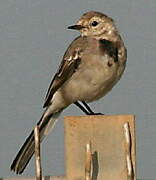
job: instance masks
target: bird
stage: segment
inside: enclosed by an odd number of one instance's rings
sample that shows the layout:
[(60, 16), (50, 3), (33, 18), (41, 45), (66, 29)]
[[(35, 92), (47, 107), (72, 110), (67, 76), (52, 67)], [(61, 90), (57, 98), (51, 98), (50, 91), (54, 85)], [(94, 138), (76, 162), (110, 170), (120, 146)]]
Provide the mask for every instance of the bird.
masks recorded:
[[(96, 114), (91, 109), (87, 103), (92, 102), (98, 100), (107, 94), (114, 86), (120, 79), (124, 71), (126, 66), (127, 56), (127, 51), (114, 20), (110, 17), (103, 13), (95, 11), (91, 11), (84, 13), (76, 23), (76, 24), (68, 27), (68, 29), (80, 31), (80, 35), (73, 40), (67, 49), (63, 57), (59, 67), (53, 78), (51, 82), (45, 98), (43, 114), (37, 124), (39, 128), (39, 132), (41, 141), (46, 137), (53, 128), (55, 123), (62, 111), (68, 107), (69, 105), (74, 104), (77, 106), (87, 114), (90, 115)], [(25, 169), (34, 153), (34, 134), (32, 129), (32, 131), (19, 151), (16, 156), (11, 165), (10, 169), (17, 174), (21, 174)]]

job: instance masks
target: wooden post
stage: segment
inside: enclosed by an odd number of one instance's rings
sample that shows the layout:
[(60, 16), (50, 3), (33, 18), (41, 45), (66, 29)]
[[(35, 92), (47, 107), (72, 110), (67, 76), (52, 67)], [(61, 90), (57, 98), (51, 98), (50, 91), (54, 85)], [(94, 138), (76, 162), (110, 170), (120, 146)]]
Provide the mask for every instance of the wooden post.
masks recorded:
[[(65, 144), (66, 176), (54, 177), (50, 176), (42, 177), (41, 161), (40, 152), (40, 143), (39, 130), (37, 125), (34, 129), (35, 145), (36, 180), (97, 180), (136, 180), (136, 168), (135, 160), (136, 156), (135, 151), (135, 120), (133, 115), (99, 115), (97, 116), (81, 116), (65, 117)], [(6, 178), (3, 180), (34, 180), (35, 178), (21, 178), (14, 177), (12, 178)]]
[(35, 144), (35, 158), (36, 172), (36, 180), (42, 180), (42, 174), (41, 163), (40, 148), (40, 142), (39, 129), (37, 125), (36, 125), (34, 129)]
[(126, 159), (126, 164), (127, 170), (128, 180), (134, 180), (134, 175), (133, 164), (131, 154), (131, 145), (132, 147), (131, 134), (129, 124), (130, 123), (126, 122), (123, 127), (124, 128), (125, 142), (125, 151), (126, 155), (125, 153)]
[[(66, 180), (83, 180), (87, 178), (93, 180), (136, 180), (135, 167), (135, 132), (134, 115), (99, 115), (97, 116), (81, 116), (65, 117), (65, 148), (66, 152), (65, 156), (66, 162)], [(86, 152), (85, 147), (88, 143), (88, 160), (86, 160)], [(89, 154), (92, 154), (92, 163), (91, 162)], [(86, 162), (88, 162), (87, 169), (85, 169), (86, 165)], [(91, 169), (90, 165), (91, 163), (93, 167)], [(91, 142), (91, 146), (90, 146), (88, 142)], [(92, 174), (88, 173), (92, 170)]]
[(92, 180), (92, 153), (91, 146), (91, 142), (90, 142), (86, 144), (86, 153), (85, 168), (85, 180)]

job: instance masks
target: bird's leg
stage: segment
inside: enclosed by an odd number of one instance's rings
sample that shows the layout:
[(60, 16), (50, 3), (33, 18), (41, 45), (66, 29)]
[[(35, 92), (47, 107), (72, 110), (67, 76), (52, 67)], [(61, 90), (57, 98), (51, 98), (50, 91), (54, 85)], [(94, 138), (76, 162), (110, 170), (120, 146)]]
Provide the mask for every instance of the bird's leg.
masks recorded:
[[(102, 113), (96, 113), (92, 111), (92, 110), (89, 106), (85, 101), (81, 101), (84, 106), (81, 105), (77, 100), (74, 104), (77, 106), (87, 115), (104, 115)], [(84, 106), (86, 106), (84, 107)], [(87, 108), (85, 109), (85, 108)]]
[(88, 111), (90, 114), (94, 114), (94, 113), (87, 103), (85, 101), (81, 101), (82, 103)]
[(90, 111), (89, 113), (80, 103), (76, 101), (74, 104), (80, 108), (86, 115), (90, 115)]
[(91, 108), (89, 106), (85, 101), (81, 101), (88, 111), (89, 113), (89, 115), (104, 115), (101, 113), (97, 113), (93, 112)]

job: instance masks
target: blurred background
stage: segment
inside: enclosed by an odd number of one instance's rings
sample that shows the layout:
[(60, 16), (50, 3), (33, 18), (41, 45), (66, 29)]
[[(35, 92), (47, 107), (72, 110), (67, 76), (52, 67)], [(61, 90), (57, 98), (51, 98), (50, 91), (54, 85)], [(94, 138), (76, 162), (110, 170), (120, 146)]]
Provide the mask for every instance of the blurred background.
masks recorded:
[[(42, 107), (47, 89), (54, 74), (68, 45), (79, 33), (67, 30), (67, 26), (74, 24), (77, 20), (84, 12), (92, 10), (100, 11), (110, 16), (115, 20), (127, 47), (128, 51), (128, 59), (126, 71), (120, 81), (109, 94), (99, 101), (92, 103), (91, 106), (95, 111), (110, 114), (136, 114), (137, 156), (137, 174), (139, 178), (156, 178), (156, 21), (154, 20), (156, 16), (156, 1), (148, 0), (80, 0), (59, 0), (55, 1), (47, 0), (1, 0), (0, 3), (0, 177), (7, 177), (15, 175), (9, 169), (12, 161), (20, 147), (40, 117), (43, 111)], [(75, 106), (71, 105), (68, 109), (65, 110), (53, 131), (46, 140), (42, 143), (42, 157), (43, 175), (64, 175), (64, 143), (63, 116), (70, 115), (82, 115), (81, 111)], [(23, 175), (34, 176), (34, 161), (32, 160)]]

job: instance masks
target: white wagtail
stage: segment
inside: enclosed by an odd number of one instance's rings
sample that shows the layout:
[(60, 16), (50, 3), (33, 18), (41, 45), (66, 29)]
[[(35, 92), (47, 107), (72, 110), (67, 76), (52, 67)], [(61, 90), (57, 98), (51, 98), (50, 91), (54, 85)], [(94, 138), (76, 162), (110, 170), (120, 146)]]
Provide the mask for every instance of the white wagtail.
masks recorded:
[[(70, 26), (67, 28), (80, 31), (81, 35), (74, 40), (70, 45), (66, 51), (58, 70), (55, 75), (49, 87), (45, 100), (44, 106), (45, 110), (41, 118), (38, 123), (41, 140), (48, 135), (49, 131), (54, 125), (60, 114), (65, 108), (74, 103), (78, 106), (87, 114), (94, 114), (86, 103), (87, 102), (91, 102), (97, 100), (107, 94), (118, 81), (121, 77), (125, 68), (126, 62), (126, 49), (112, 18), (100, 12), (91, 11), (84, 14), (78, 21), (76, 25)], [(34, 137), (33, 130), (21, 148), (14, 160), (11, 166), (11, 170), (15, 171), (17, 174), (21, 174), (23, 172), (34, 153)], [(87, 109), (87, 111), (79, 102), (79, 101), (83, 103)]]

